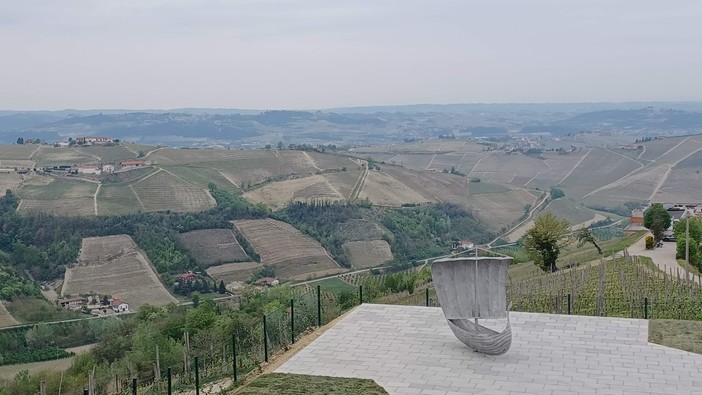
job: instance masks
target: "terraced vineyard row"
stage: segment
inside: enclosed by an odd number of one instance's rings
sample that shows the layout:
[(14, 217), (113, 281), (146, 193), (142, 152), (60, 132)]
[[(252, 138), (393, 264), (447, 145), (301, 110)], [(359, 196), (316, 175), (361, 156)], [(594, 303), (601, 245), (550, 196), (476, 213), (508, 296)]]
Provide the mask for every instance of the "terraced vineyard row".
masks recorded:
[(270, 266), (275, 268), (278, 277), (289, 279), (305, 280), (309, 277), (316, 277), (338, 273), (345, 271), (332, 259), (318, 242), (304, 235), (297, 229), (286, 223), (270, 219), (263, 219), (259, 220), (241, 220), (233, 221), (237, 228), (251, 244), (259, 255), (264, 266)]
[(663, 319), (702, 319), (702, 285), (698, 282), (686, 281), (659, 271), (655, 268), (645, 264), (647, 258), (631, 257), (611, 259), (602, 264), (563, 271), (509, 284), (508, 295), (513, 304), (513, 310), (520, 311), (566, 313), (568, 309), (568, 300), (570, 294), (571, 314), (623, 317), (643, 317)]
[(241, 190), (217, 170), (206, 167), (184, 166), (168, 166), (163, 168), (184, 180), (199, 186), (205, 189), (209, 188), (210, 183), (217, 185), (217, 187), (231, 193), (237, 193)]
[(201, 211), (213, 207), (215, 204), (214, 199), (204, 190), (187, 183), (165, 171), (160, 171), (131, 185), (138, 197), (141, 204), (146, 211), (161, 211), (170, 210), (178, 212), (190, 212)]

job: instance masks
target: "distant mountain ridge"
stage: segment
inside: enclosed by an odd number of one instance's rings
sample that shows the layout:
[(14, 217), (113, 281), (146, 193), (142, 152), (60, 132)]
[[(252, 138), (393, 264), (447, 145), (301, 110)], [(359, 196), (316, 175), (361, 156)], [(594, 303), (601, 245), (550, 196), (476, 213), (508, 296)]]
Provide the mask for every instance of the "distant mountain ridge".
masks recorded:
[(702, 132), (702, 103), (682, 103), (480, 104), (466, 104), (390, 106), (343, 108), (313, 111), (289, 110), (186, 109), (168, 111), (154, 110), (136, 111), (114, 110), (74, 110), (18, 112), (0, 111), (0, 143), (12, 143), (19, 137), (40, 139), (51, 142), (83, 135), (101, 135), (148, 144), (183, 146), (231, 145), (241, 147), (255, 147), (282, 142), (286, 144), (377, 144), (458, 134), (462, 136), (487, 137), (518, 133), (543, 133), (561, 135), (584, 130), (623, 133), (634, 131), (644, 134), (674, 135)]

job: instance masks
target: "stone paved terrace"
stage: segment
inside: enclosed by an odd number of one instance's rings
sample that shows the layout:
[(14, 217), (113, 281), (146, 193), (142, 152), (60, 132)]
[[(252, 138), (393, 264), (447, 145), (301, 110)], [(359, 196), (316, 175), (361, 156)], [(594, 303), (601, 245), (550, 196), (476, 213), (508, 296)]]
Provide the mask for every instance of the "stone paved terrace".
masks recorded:
[(391, 394), (687, 394), (702, 394), (702, 356), (646, 342), (649, 324), (644, 320), (524, 313), (510, 313), (513, 332), (513, 345), (506, 355), (498, 356), (484, 356), (471, 351), (455, 338), (446, 324), (440, 308), (363, 304), (279, 368), (278, 372), (373, 379)]

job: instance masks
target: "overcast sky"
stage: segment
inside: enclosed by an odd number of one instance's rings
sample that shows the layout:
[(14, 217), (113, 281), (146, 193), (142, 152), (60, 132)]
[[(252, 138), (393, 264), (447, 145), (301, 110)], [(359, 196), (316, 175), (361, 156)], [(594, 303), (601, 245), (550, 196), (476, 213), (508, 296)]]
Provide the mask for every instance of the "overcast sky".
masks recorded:
[(196, 107), (253, 108), (324, 108), (342, 106), (431, 103), (646, 101), (702, 101), (702, 0), (458, 0), (454, 1), (312, 0), (78, 0), (72, 1), (0, 0), (0, 109), (126, 108), (130, 109)]

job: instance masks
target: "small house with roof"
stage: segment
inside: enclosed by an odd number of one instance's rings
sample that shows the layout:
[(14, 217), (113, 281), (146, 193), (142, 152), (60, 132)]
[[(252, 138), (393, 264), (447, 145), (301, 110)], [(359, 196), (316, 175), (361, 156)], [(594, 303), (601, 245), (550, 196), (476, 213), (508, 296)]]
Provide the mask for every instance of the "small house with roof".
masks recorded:
[(73, 309), (81, 307), (84, 301), (84, 298), (80, 296), (71, 296), (58, 300), (58, 304), (62, 307), (68, 309)]
[(146, 165), (144, 161), (121, 161), (120, 165), (122, 169), (129, 169), (142, 167)]

